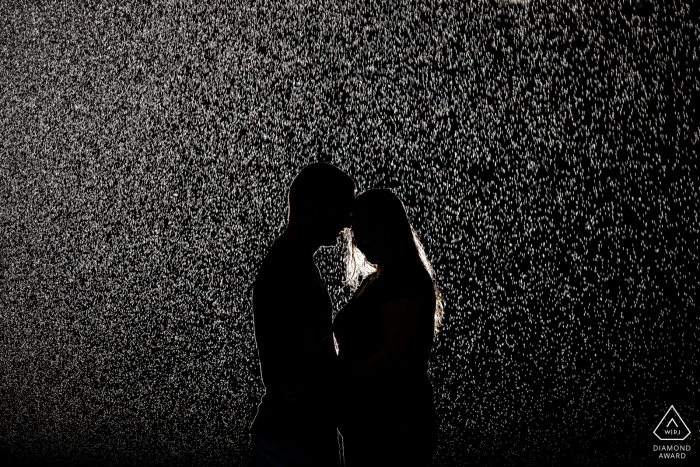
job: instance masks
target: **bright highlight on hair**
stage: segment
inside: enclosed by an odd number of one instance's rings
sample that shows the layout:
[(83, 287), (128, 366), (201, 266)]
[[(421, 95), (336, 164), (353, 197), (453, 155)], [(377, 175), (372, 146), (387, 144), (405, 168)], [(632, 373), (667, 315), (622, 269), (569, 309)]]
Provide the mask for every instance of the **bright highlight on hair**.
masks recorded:
[[(434, 331), (434, 336), (438, 333), (444, 313), (444, 301), (435, 280), (435, 273), (417, 233), (410, 224), (403, 203), (391, 192), (391, 197), (396, 198), (401, 208), (402, 214), (394, 212), (380, 218), (384, 220), (393, 219), (406, 224), (412, 237), (412, 243), (415, 253), (432, 280), (435, 294)], [(371, 281), (378, 277), (377, 269), (354, 244), (352, 230), (347, 228), (343, 232), (346, 250), (346, 276), (345, 283), (355, 290), (366, 276)], [(388, 203), (381, 208), (391, 209), (392, 203)], [(388, 190), (370, 190), (374, 192), (388, 192)], [(408, 248), (407, 255), (411, 256), (410, 246)], [(398, 209), (395, 205), (394, 211)], [(369, 192), (365, 192), (358, 197)]]

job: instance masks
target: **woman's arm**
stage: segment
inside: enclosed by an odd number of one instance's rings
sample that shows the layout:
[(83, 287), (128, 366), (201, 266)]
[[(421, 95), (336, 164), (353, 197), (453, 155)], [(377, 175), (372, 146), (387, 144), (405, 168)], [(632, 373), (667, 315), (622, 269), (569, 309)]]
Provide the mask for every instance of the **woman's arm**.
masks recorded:
[(420, 335), (425, 309), (417, 300), (409, 298), (402, 298), (391, 301), (381, 308), (383, 347), (349, 372), (347, 376), (349, 383), (353, 383), (378, 373), (386, 369), (405, 362), (411, 348), (417, 343), (417, 339)]

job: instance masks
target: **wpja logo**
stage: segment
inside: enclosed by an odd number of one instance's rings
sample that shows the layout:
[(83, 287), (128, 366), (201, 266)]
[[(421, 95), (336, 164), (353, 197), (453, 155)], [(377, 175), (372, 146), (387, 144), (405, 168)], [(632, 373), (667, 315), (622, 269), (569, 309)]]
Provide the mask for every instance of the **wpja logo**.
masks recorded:
[[(680, 416), (674, 407), (671, 406), (653, 432), (660, 441), (684, 441), (690, 434), (690, 430)], [(686, 454), (691, 450), (691, 445), (673, 444), (664, 444), (662, 445), (654, 445), (654, 451), (659, 453), (659, 458), (680, 459), (686, 458)]]

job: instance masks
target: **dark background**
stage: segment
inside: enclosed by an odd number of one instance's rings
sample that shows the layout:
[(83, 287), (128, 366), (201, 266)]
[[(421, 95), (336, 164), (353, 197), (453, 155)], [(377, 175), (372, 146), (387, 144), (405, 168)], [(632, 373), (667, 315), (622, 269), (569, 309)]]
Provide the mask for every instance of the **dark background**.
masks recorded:
[[(294, 174), (309, 161), (328, 160), (354, 175), (362, 189), (390, 186), (403, 199), (432, 260), (446, 304), (445, 324), (436, 340), (430, 367), (441, 429), (435, 465), (649, 465), (655, 460), (653, 430), (672, 404), (692, 431), (687, 463), (697, 462), (700, 433), (698, 374), (698, 153), (698, 3), (544, 1), (526, 2), (208, 2), (5, 2), (0, 16), (0, 460), (55, 465), (246, 465), (251, 454), (247, 432), (262, 390), (252, 326), (251, 288), (258, 263), (286, 222), (285, 192)], [(347, 299), (339, 246), (315, 255), (338, 309)]]

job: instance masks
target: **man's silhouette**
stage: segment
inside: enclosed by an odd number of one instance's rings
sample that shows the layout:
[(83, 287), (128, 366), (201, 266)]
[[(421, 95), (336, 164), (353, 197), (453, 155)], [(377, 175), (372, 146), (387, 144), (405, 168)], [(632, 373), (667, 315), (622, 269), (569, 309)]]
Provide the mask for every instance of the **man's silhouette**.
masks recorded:
[(288, 196), (288, 225), (283, 234), (274, 241), (260, 267), (253, 289), (253, 306), (255, 334), (265, 391), (250, 431), (255, 466), (339, 466), (337, 430), (331, 403), (331, 384), (335, 375), (336, 356), (332, 325), (332, 303), (313, 259), (314, 252), (322, 246), (335, 245), (342, 230), (350, 225), (350, 211), (356, 188), (354, 181), (343, 171), (327, 163), (314, 163), (303, 168), (292, 182)]

